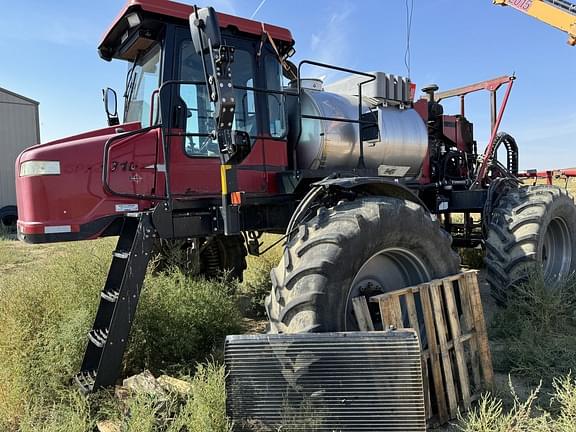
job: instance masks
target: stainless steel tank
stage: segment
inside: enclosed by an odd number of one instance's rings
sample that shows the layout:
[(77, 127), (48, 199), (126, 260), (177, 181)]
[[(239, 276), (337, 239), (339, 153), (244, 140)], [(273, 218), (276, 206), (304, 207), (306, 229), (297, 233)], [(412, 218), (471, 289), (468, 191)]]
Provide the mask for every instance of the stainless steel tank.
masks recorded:
[[(415, 110), (396, 107), (372, 106), (367, 99), (363, 105), (363, 113), (371, 111), (377, 112), (379, 131), (379, 136), (375, 139), (364, 143), (364, 160), (367, 168), (378, 169), (380, 175), (395, 177), (415, 177), (419, 175), (428, 145), (428, 137), (425, 123)], [(302, 128), (296, 148), (298, 169), (348, 169), (357, 168), (360, 154), (358, 124), (350, 122), (302, 118)], [(358, 97), (302, 88), (301, 111), (303, 115), (351, 120), (358, 120)], [(298, 138), (298, 114), (293, 104), (290, 115), (292, 136), (289, 138), (295, 142)]]

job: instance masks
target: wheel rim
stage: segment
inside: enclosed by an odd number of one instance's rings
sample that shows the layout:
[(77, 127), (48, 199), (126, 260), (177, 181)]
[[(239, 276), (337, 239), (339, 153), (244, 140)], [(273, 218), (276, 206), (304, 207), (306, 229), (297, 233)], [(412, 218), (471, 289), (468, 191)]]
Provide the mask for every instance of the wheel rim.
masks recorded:
[(570, 232), (566, 223), (563, 218), (558, 217), (551, 220), (544, 235), (544, 239), (542, 249), (542, 263), (544, 274), (545, 281), (558, 281), (568, 275), (570, 271), (572, 258), (572, 241)]
[(431, 279), (430, 272), (422, 260), (409, 250), (401, 248), (386, 248), (371, 256), (362, 266), (354, 278), (350, 287), (346, 301), (346, 312), (345, 329), (351, 328), (350, 323), (355, 321), (352, 315), (352, 299), (361, 296), (368, 297), (379, 294), (393, 291), (425, 282)]

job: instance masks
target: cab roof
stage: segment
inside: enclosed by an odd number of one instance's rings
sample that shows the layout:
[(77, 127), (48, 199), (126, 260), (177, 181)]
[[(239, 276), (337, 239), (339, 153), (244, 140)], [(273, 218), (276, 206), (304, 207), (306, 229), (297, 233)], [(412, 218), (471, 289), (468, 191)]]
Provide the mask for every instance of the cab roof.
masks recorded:
[[(145, 13), (163, 16), (169, 18), (185, 20), (187, 23), (190, 16), (194, 10), (194, 6), (187, 4), (183, 4), (168, 0), (127, 0), (125, 5), (104, 36), (98, 48), (101, 57), (107, 60), (111, 60), (115, 55), (115, 51), (119, 44), (118, 42), (122, 36), (129, 28), (128, 22), (126, 16), (133, 12), (142, 11)], [(263, 23), (257, 21), (217, 12), (219, 24), (222, 29), (232, 27), (241, 32), (261, 36), (263, 29)], [(288, 29), (268, 24), (264, 24), (265, 29), (270, 35), (274, 39), (278, 42), (290, 45), (294, 43), (291, 33)]]

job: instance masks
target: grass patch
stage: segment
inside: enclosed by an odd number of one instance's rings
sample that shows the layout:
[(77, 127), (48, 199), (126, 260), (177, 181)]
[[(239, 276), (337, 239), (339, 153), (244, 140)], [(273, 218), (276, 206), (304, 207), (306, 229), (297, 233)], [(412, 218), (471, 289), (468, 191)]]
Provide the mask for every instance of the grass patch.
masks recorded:
[(200, 278), (194, 278), (184, 275), (179, 269), (153, 276), (149, 275), (145, 283), (145, 290), (142, 294), (137, 317), (134, 324), (130, 345), (125, 356), (126, 365), (128, 374), (147, 369), (155, 373), (163, 371), (170, 373), (186, 371), (190, 372), (194, 364), (214, 355), (220, 357), (226, 335), (241, 333), (243, 329), (241, 316), (238, 310), (233, 293), (235, 289), (234, 284), (223, 281), (210, 281)]
[(493, 341), (493, 350), (495, 370), (525, 377), (535, 384), (542, 379), (547, 386), (555, 376), (560, 376), (571, 370), (576, 370), (576, 278), (572, 278), (553, 285), (546, 284), (541, 274), (532, 274), (526, 282), (511, 293), (508, 302), (508, 307), (499, 311), (495, 315), (490, 328), (490, 336)]
[[(42, 411), (42, 420), (50, 421), (50, 412), (64, 400), (73, 401), (67, 398), (65, 390), (69, 379), (78, 369), (86, 340), (85, 336), (92, 320), (99, 289), (102, 285), (110, 249), (96, 243), (70, 245), (67, 254), (47, 262), (39, 261), (33, 264), (35, 268), (4, 274), (0, 278), (0, 330), (0, 430), (15, 430), (22, 421), (25, 425), (29, 416), (36, 417)], [(73, 406), (64, 402), (64, 406)]]
[(225, 375), (224, 366), (212, 361), (197, 365), (195, 376), (180, 376), (179, 378), (188, 381), (191, 385), (190, 393), (183, 395), (175, 393), (160, 394), (147, 394), (143, 393), (131, 396), (123, 406), (119, 406), (115, 401), (100, 394), (97, 401), (92, 405), (101, 407), (96, 413), (95, 418), (110, 420), (124, 431), (137, 432), (231, 432), (231, 425), (226, 416)]
[(465, 416), (461, 416), (457, 429), (464, 432), (574, 432), (576, 428), (576, 382), (570, 374), (562, 378), (558, 378), (553, 381), (553, 392), (549, 409), (543, 409), (536, 406), (540, 387), (536, 388), (524, 401), (519, 398), (511, 384), (510, 389), (513, 401), (513, 407), (506, 413), (503, 407), (503, 400), (487, 395), (483, 396), (477, 407), (473, 409)]
[[(2, 271), (0, 277), (0, 431), (81, 431), (92, 430), (97, 420), (115, 415), (130, 431), (181, 430), (187, 429), (169, 429), (182, 412), (177, 404), (162, 424), (154, 402), (141, 398), (131, 400), (128, 413), (124, 413), (107, 392), (83, 398), (70, 384), (70, 378), (79, 369), (86, 342), (86, 334), (92, 324), (114, 245), (113, 238), (95, 241), (60, 245), (55, 249), (46, 249), (46, 256), (9, 272)], [(167, 371), (175, 376), (190, 375), (194, 373), (196, 363), (220, 352), (225, 335), (241, 332), (241, 318), (228, 284), (191, 279), (175, 271), (160, 275), (148, 275), (125, 360), (125, 371), (133, 373), (145, 368), (155, 371)], [(196, 393), (211, 388), (224, 394), (223, 369), (215, 365), (200, 367), (196, 385)], [(195, 398), (195, 405), (206, 399), (205, 405), (182, 406), (187, 418), (202, 418), (206, 416), (226, 420), (221, 407), (202, 392), (204, 399)], [(203, 430), (226, 431), (217, 425)], [(0, 251), (6, 246), (2, 240)]]
[[(259, 257), (251, 256), (247, 256), (247, 261), (248, 267), (244, 274), (244, 281), (239, 287), (238, 292), (244, 305), (242, 309), (245, 314), (253, 318), (266, 319), (266, 313), (264, 303), (266, 296), (270, 294), (271, 287), (270, 276), (270, 272), (280, 261), (283, 251), (283, 244), (280, 243)], [(263, 236), (263, 243), (262, 250), (268, 247), (280, 238), (280, 236), (267, 234)]]
[(170, 427), (169, 432), (179, 432), (183, 431), (192, 432), (227, 432), (231, 430), (231, 423), (226, 417), (225, 371), (224, 367), (213, 362), (197, 366), (196, 373), (192, 381), (192, 392), (187, 399), (185, 404)]
[(7, 237), (0, 237), (0, 276), (11, 271), (16, 267), (22, 264), (30, 261), (30, 257), (22, 246), (16, 241)]
[(173, 240), (157, 239), (154, 245), (153, 253), (153, 257), (150, 264), (151, 268), (156, 272), (160, 272), (176, 268), (181, 269), (185, 274), (192, 275), (198, 274), (200, 270), (197, 260), (192, 256), (195, 252), (191, 248), (190, 242), (186, 240)]
[(485, 251), (481, 248), (459, 248), (458, 251), (461, 261), (461, 265), (473, 269), (483, 269), (485, 265), (484, 262), (485, 255)]

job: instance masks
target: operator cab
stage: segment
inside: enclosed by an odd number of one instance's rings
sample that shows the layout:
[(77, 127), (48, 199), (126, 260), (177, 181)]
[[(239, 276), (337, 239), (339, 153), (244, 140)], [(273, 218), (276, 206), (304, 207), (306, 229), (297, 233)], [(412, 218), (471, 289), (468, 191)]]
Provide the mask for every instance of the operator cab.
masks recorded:
[[(215, 129), (212, 105), (208, 94), (201, 57), (194, 49), (188, 19), (193, 12), (193, 7), (168, 1), (158, 1), (131, 0), (106, 35), (99, 48), (100, 56), (106, 60), (119, 59), (129, 62), (124, 95), (124, 123), (139, 122), (142, 128), (159, 124), (164, 116), (164, 124), (169, 119), (171, 124), (165, 126), (184, 129), (184, 152), (189, 157), (218, 158), (218, 145), (210, 134)], [(288, 30), (240, 18), (218, 13), (223, 43), (235, 47), (235, 58), (231, 68), (237, 103), (232, 129), (247, 133), (253, 145), (258, 138), (285, 140), (287, 124), (283, 99), (280, 94), (272, 94), (265, 90), (282, 92), (283, 78), (282, 67), (278, 57), (292, 49), (293, 41)], [(173, 101), (163, 114), (159, 112), (159, 88), (173, 81), (181, 81), (173, 86)], [(263, 29), (273, 37), (278, 54), (274, 51), (267, 39)], [(186, 112), (178, 114), (174, 111), (185, 104)]]

